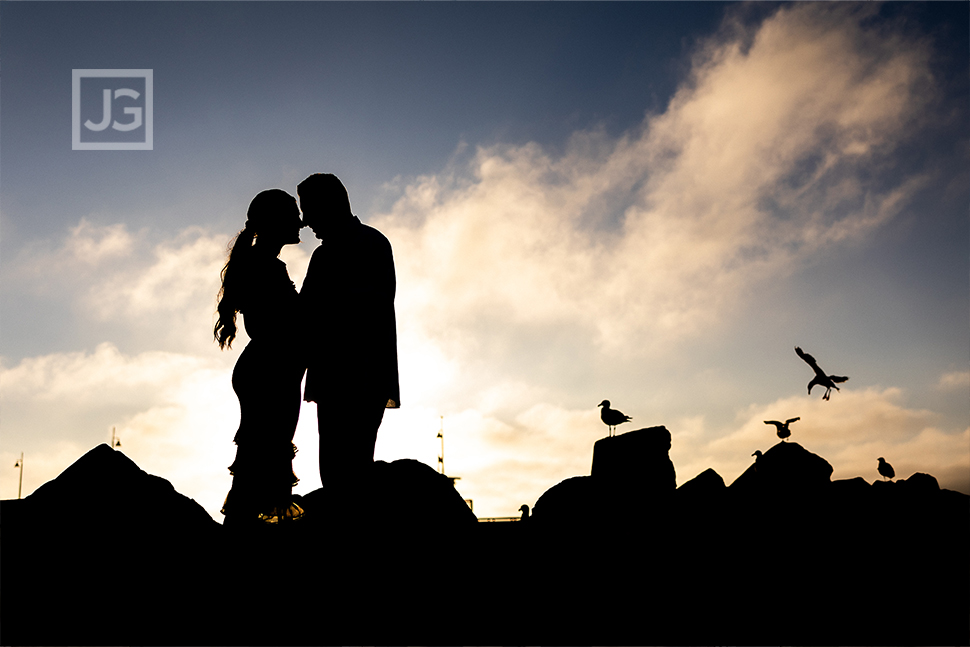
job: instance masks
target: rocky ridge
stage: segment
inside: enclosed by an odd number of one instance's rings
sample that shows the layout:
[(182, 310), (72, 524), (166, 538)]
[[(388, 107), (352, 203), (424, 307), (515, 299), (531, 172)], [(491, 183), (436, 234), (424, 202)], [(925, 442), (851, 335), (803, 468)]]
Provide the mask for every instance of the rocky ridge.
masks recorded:
[(357, 484), (332, 493), (318, 490), (302, 498), (306, 519), (245, 534), (229, 533), (193, 501), (106, 445), (98, 446), (25, 499), (0, 502), (0, 562), (2, 644), (288, 644), (385, 643), (742, 644), (970, 644), (970, 497), (940, 488), (933, 476), (918, 473), (898, 481), (831, 480), (831, 464), (794, 442), (774, 445), (729, 486), (711, 469), (677, 487), (668, 430), (654, 426), (601, 440), (595, 444), (591, 474), (564, 480), (539, 497), (528, 522), (479, 524), (449, 480), (417, 461), (378, 462)]

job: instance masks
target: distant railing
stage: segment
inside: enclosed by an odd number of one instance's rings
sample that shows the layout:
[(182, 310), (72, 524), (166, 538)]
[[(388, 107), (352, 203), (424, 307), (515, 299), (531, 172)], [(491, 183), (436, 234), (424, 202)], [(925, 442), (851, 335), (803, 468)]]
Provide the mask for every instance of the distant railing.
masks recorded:
[(510, 522), (517, 522), (523, 520), (518, 516), (513, 516), (509, 517), (481, 517), (477, 520), (481, 523)]

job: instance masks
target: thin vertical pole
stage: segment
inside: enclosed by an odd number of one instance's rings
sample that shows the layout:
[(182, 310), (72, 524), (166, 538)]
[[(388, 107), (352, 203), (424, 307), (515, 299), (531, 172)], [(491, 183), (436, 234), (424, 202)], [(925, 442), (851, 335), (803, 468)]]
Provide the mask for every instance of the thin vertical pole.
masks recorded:
[(439, 432), (437, 436), (441, 442), (440, 456), (439, 454), (438, 460), (440, 473), (443, 475), (445, 474), (444, 463), (444, 448), (443, 425), (443, 415), (439, 417), (441, 418), (440, 428)]
[(18, 461), (18, 465), (20, 469), (19, 481), (18, 488), (18, 499), (20, 499), (22, 494), (22, 487), (24, 464), (24, 455), (22, 451), (20, 460)]

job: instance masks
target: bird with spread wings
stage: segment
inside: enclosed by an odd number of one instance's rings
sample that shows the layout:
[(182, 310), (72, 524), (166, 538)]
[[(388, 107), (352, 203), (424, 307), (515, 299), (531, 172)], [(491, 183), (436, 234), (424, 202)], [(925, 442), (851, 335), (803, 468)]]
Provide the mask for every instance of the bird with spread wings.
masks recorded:
[(783, 423), (779, 421), (764, 421), (765, 425), (770, 424), (775, 426), (778, 437), (784, 442), (791, 434), (789, 427), (790, 423), (800, 420), (800, 417), (794, 417), (787, 420)]
[(815, 377), (808, 383), (808, 393), (810, 394), (813, 387), (817, 385), (827, 387), (822, 399), (829, 401), (832, 388), (839, 390), (837, 383), (842, 383), (850, 379), (846, 376), (826, 375), (824, 371), (819, 367), (814, 357), (809, 354), (804, 352), (801, 348), (796, 346), (795, 349), (796, 354), (810, 366), (815, 371)]

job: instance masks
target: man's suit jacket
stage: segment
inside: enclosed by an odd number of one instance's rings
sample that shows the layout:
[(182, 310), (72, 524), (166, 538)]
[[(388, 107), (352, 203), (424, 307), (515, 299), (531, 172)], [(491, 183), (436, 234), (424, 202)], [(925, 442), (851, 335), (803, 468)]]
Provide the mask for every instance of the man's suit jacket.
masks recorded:
[(319, 402), (343, 402), (386, 397), (388, 408), (400, 407), (400, 400), (394, 303), (396, 280), (391, 245), (382, 233), (354, 218), (323, 241), (313, 253), (300, 295), (305, 340), (310, 346), (304, 400)]

